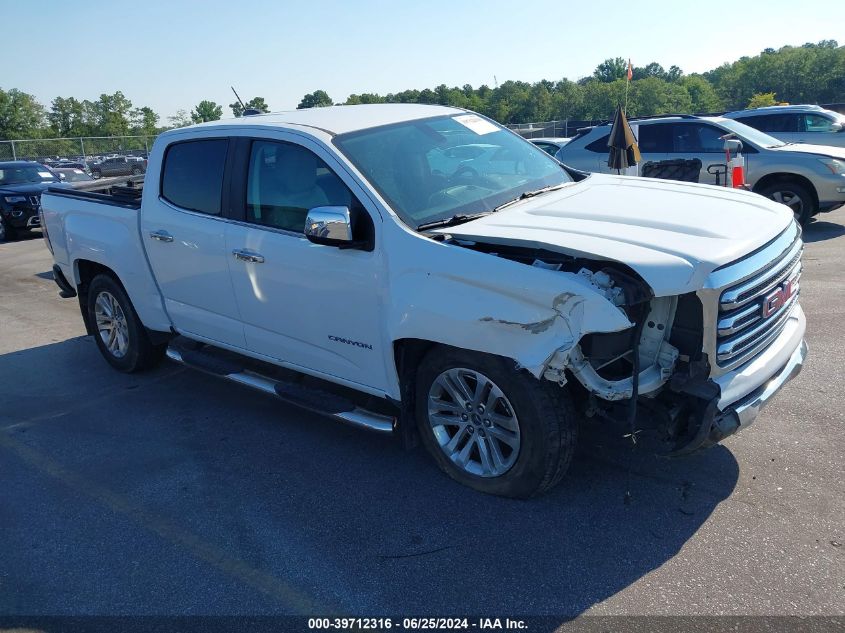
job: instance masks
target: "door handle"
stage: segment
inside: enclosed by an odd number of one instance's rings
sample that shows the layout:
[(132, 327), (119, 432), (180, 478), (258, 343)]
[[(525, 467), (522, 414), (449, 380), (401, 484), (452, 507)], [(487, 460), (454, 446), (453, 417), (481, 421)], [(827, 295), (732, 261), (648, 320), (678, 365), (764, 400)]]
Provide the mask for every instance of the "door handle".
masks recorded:
[(251, 263), (264, 263), (265, 260), (263, 256), (258, 254), (243, 250), (233, 250), (233, 256), (238, 260)]
[(167, 232), (163, 230), (156, 231), (150, 232), (150, 238), (156, 240), (169, 243), (174, 241), (174, 237)]

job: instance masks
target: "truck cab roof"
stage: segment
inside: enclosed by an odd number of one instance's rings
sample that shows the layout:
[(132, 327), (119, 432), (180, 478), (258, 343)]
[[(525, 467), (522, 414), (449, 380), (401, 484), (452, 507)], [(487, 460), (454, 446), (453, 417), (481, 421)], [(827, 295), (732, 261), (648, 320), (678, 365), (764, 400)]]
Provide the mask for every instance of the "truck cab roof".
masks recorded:
[(409, 104), (363, 104), (359, 105), (320, 107), (239, 117), (232, 119), (223, 119), (169, 131), (172, 133), (187, 129), (234, 126), (249, 126), (266, 127), (294, 125), (315, 128), (333, 136), (355, 131), (419, 119), (464, 114), (465, 110), (439, 105)]

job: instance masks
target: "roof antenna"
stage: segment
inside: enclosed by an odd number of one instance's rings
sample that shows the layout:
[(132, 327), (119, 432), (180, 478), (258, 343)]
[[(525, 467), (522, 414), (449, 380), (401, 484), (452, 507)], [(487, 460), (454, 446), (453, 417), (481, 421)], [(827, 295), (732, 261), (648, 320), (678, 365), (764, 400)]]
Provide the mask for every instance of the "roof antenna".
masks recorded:
[(252, 108), (247, 108), (241, 99), (236, 91), (232, 85), (230, 87), (235, 95), (242, 108), (242, 116), (247, 116), (256, 115), (262, 113), (258, 109)]
[(233, 86), (230, 86), (230, 87), (235, 95), (243, 110), (244, 108), (245, 110), (245, 106), (243, 102), (236, 91)]
[(496, 75), (494, 75), (494, 87), (497, 88), (498, 88), (498, 83)]

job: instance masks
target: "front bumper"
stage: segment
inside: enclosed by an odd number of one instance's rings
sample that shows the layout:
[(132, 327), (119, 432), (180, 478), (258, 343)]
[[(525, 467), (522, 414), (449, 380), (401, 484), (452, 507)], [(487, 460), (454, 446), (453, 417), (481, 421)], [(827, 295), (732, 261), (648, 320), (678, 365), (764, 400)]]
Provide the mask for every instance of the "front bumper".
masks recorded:
[(836, 175), (828, 174), (821, 177), (815, 178), (813, 182), (815, 186), (819, 203), (819, 211), (824, 212), (837, 208), (845, 203), (845, 175)]
[(37, 207), (16, 205), (9, 209), (2, 210), (3, 217), (8, 226), (14, 229), (28, 229), (40, 227), (40, 220)]
[(719, 411), (725, 411), (747, 398), (769, 382), (785, 367), (789, 364), (801, 348), (806, 328), (806, 319), (800, 304), (796, 303), (792, 309), (784, 328), (775, 340), (761, 353), (748, 363), (713, 379), (719, 388), (720, 395), (716, 406)]
[(800, 373), (808, 352), (808, 346), (803, 339), (799, 346), (793, 353), (786, 364), (764, 384), (750, 394), (730, 406), (720, 413), (716, 420), (717, 425), (727, 430), (733, 427), (733, 432), (737, 432), (753, 423), (760, 411), (785, 384)]
[(718, 387), (719, 395), (702, 403), (697, 418), (688, 435), (678, 442), (669, 454), (675, 456), (685, 455), (713, 445), (752, 424), (762, 409), (787, 382), (800, 373), (808, 353), (808, 347), (804, 339), (806, 320), (800, 304), (796, 304), (788, 318), (788, 323), (780, 334), (765, 351), (746, 364), (712, 379), (711, 383)]

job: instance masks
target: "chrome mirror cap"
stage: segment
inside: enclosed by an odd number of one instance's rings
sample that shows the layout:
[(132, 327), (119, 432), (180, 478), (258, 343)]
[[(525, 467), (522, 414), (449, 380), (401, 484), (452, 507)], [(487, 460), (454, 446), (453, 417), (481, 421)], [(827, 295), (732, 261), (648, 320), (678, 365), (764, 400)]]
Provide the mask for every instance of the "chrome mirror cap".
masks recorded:
[(305, 237), (315, 243), (329, 245), (337, 245), (351, 243), (353, 239), (350, 212), (349, 208), (345, 206), (323, 206), (310, 209), (307, 215), (304, 230)]

